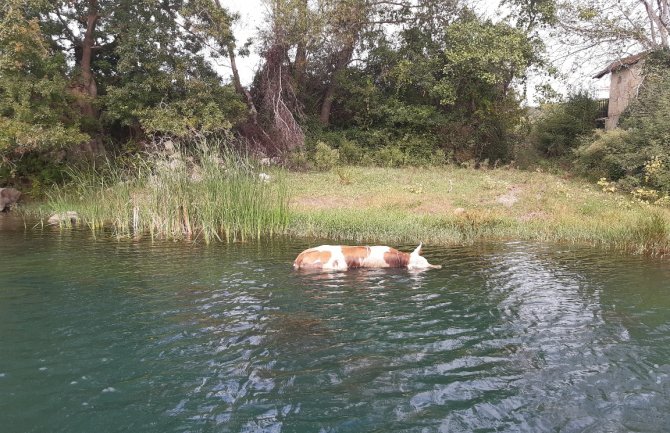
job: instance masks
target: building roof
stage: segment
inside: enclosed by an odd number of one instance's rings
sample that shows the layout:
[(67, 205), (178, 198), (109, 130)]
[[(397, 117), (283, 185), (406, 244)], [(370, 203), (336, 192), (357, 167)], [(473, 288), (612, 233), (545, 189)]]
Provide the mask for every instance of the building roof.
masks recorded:
[(649, 53), (645, 51), (631, 56), (619, 59), (613, 62), (604, 69), (596, 74), (593, 78), (598, 79), (610, 73), (615, 72), (625, 67), (629, 67), (634, 65), (644, 58), (647, 54)]

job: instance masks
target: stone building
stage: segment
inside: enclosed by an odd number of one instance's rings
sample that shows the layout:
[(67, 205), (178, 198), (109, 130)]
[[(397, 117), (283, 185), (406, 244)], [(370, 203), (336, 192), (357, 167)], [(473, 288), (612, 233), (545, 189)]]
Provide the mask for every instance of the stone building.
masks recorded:
[(648, 52), (643, 52), (638, 54), (617, 60), (595, 75), (594, 78), (599, 79), (610, 73), (609, 101), (608, 103), (607, 116), (604, 120), (606, 131), (617, 127), (621, 115), (633, 99), (637, 96), (639, 88), (643, 80), (643, 75), (642, 71), (645, 57)]

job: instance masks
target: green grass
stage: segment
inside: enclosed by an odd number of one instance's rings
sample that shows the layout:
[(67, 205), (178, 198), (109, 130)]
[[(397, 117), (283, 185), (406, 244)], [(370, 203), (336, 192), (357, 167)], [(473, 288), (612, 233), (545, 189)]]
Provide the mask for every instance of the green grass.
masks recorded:
[(448, 167), (395, 169), (348, 167), (334, 172), (312, 173), (289, 173), (288, 179), (291, 196), (290, 233), (347, 240), (395, 244), (424, 242), (435, 244), (466, 243), (480, 241), (520, 240), (582, 243), (655, 254), (670, 252), (669, 230), (670, 210), (635, 201), (627, 196), (602, 192), (598, 186), (579, 179), (569, 179), (545, 173), (502, 169), (496, 170), (474, 170)]
[(413, 168), (341, 167), (331, 172), (300, 172), (272, 171), (273, 182), (265, 183), (257, 176), (260, 169), (248, 158), (233, 153), (202, 150), (191, 157), (177, 151), (174, 155), (141, 160), (122, 170), (108, 165), (99, 170), (73, 173), (75, 181), (70, 185), (54, 189), (47, 202), (38, 207), (37, 212), (42, 218), (67, 211), (78, 211), (82, 222), (94, 232), (110, 229), (118, 237), (148, 236), (152, 238), (230, 241), (253, 239), (280, 234), (303, 237), (317, 237), (350, 242), (390, 244), (414, 244), (421, 241), (436, 245), (490, 241), (518, 240), (581, 243), (645, 253), (662, 254), (670, 251), (670, 210), (637, 201), (628, 196), (600, 191), (600, 187), (585, 181), (539, 172), (529, 172), (510, 169), (478, 170), (453, 167)]
[[(149, 159), (139, 159), (123, 168), (108, 164), (93, 170), (73, 171), (71, 184), (53, 189), (45, 203), (35, 210), (43, 220), (50, 215), (73, 211), (78, 213), (81, 224), (88, 226), (94, 233), (110, 229), (119, 238), (148, 236), (152, 238), (231, 241), (255, 239), (285, 232), (288, 221), (288, 195), (282, 173), (273, 173), (272, 182), (266, 182), (258, 176), (259, 171), (251, 159), (230, 151), (216, 151), (205, 146), (193, 154), (176, 151)], [(68, 220), (60, 223), (64, 226), (71, 224)]]

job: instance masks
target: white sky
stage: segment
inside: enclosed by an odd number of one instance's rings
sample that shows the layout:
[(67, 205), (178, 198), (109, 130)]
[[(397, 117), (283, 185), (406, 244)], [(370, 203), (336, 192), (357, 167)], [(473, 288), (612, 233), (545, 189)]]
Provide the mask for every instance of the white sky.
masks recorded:
[[(240, 18), (233, 28), (234, 34), (240, 47), (248, 38), (253, 37), (257, 34), (257, 29), (263, 24), (265, 15), (267, 14), (266, 7), (263, 0), (223, 0), (222, 5), (231, 11), (239, 14)], [(260, 58), (256, 51), (257, 49), (257, 43), (251, 46), (251, 54), (247, 57), (240, 57), (237, 59), (238, 67), (242, 84), (249, 85), (253, 79), (253, 75), (260, 63)], [(223, 75), (228, 76), (231, 74), (228, 63), (226, 63), (227, 71)]]
[[(572, 90), (582, 89), (592, 91), (596, 97), (607, 97), (607, 91), (610, 82), (607, 77), (600, 80), (590, 78), (598, 71), (607, 65), (588, 61), (574, 65), (575, 59), (566, 58), (555, 63), (559, 70), (564, 74), (563, 78), (551, 82), (555, 89), (565, 94)], [(248, 39), (256, 36), (258, 28), (262, 26), (267, 15), (267, 8), (264, 0), (223, 0), (222, 4), (231, 11), (239, 14), (240, 18), (234, 27), (234, 33), (240, 47)], [(250, 84), (261, 60), (257, 52), (258, 46), (255, 42), (251, 48), (251, 54), (246, 57), (238, 57), (237, 61), (242, 83), (246, 86)], [(474, 0), (473, 3), (477, 3), (477, 9), (493, 20), (502, 15), (498, 7), (498, 0)], [(534, 87), (542, 80), (546, 80), (546, 77), (530, 77), (527, 88), (528, 93), (527, 104), (536, 105)], [(218, 64), (218, 71), (228, 80), (231, 74), (230, 67), (227, 61), (221, 60)], [(552, 41), (547, 40), (550, 59), (557, 50), (551, 49)]]

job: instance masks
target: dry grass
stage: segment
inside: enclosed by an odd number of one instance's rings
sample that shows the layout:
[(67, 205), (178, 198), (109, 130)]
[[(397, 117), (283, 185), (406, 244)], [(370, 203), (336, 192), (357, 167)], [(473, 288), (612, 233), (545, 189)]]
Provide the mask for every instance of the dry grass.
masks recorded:
[(668, 229), (670, 225), (670, 210), (634, 201), (626, 196), (602, 192), (598, 186), (579, 179), (569, 179), (550, 174), (512, 170), (473, 170), (448, 167), (398, 169), (351, 167), (345, 169), (347, 182), (343, 182), (341, 173), (330, 172), (312, 173), (290, 173), (288, 177), (292, 213), (290, 227), (291, 233), (361, 241), (447, 243), (514, 239), (519, 240), (564, 241), (595, 244), (644, 252), (663, 253), (669, 249)]
[(224, 168), (218, 163), (201, 165), (202, 179), (195, 181), (190, 171), (160, 170), (155, 165), (125, 182), (115, 177), (81, 177), (78, 184), (55, 190), (49, 201), (40, 207), (41, 215), (75, 209), (94, 231), (111, 225), (118, 236), (135, 236), (147, 233), (153, 237), (215, 240), (236, 240), (285, 234), (355, 242), (395, 244), (425, 242), (437, 245), (483, 241), (521, 240), (583, 243), (644, 253), (662, 254), (670, 251), (670, 210), (637, 201), (628, 196), (600, 191), (600, 187), (582, 180), (542, 173), (503, 169), (495, 170), (476, 170), (452, 167), (410, 168), (341, 167), (335, 172), (272, 172), (277, 181), (267, 185), (258, 181), (257, 169), (242, 169), (248, 162), (230, 157)]

